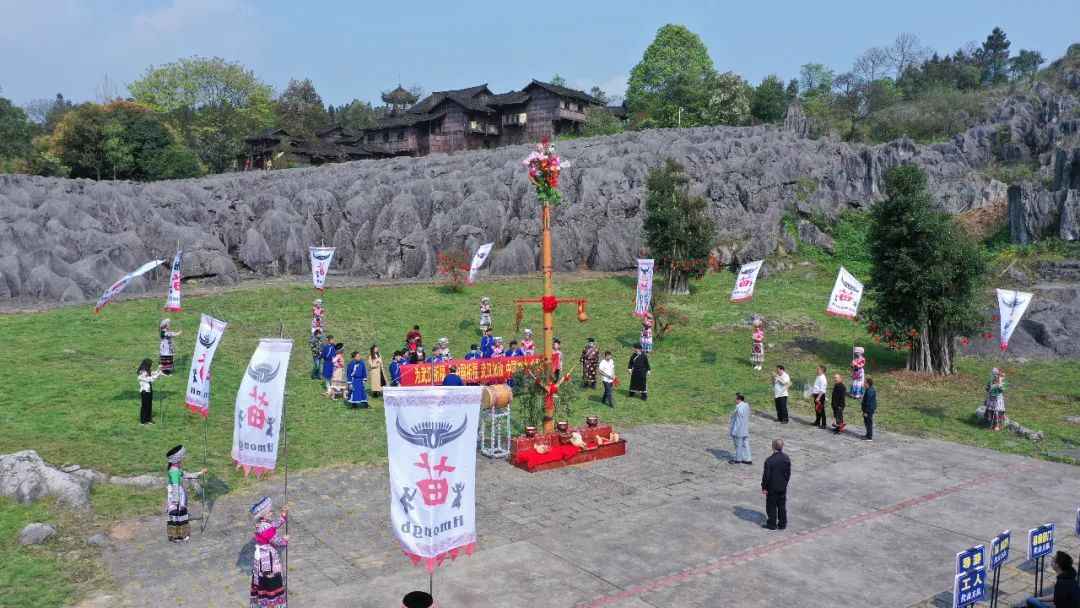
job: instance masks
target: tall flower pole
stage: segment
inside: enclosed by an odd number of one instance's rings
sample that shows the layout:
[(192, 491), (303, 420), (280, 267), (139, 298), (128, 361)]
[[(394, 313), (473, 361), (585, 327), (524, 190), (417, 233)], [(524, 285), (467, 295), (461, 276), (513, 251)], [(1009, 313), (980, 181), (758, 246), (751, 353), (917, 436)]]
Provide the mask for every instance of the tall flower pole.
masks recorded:
[(554, 294), (552, 279), (551, 208), (561, 202), (561, 193), (558, 189), (561, 162), (546, 136), (524, 162), (528, 169), (529, 178), (534, 187), (541, 206), (542, 234), (542, 267), (544, 279), (544, 296), (539, 299), (515, 299), (514, 303), (541, 303), (543, 315), (543, 379), (537, 381), (545, 388), (545, 412), (543, 424), (544, 432), (554, 432), (554, 399), (562, 380), (566, 380), (568, 376), (561, 379), (555, 377), (552, 363), (554, 334), (554, 312), (560, 303), (578, 303), (578, 320), (584, 323), (587, 319), (585, 312), (586, 299), (558, 299)]

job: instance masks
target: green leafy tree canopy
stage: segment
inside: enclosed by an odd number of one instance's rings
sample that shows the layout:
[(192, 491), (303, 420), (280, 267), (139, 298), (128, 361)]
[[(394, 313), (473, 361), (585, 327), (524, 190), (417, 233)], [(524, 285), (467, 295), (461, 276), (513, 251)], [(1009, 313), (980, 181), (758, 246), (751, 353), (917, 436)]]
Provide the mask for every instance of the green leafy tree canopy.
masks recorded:
[(286, 89), (276, 101), (276, 106), (278, 118), (278, 125), (300, 140), (311, 142), (315, 140), (317, 131), (328, 124), (328, 116), (322, 100), (310, 79), (299, 80), (291, 79)]
[(649, 118), (661, 127), (692, 126), (707, 124), (706, 116), (710, 99), (710, 86), (714, 81), (716, 73), (706, 47), (698, 36), (683, 26), (669, 24), (660, 28), (654, 40), (646, 50), (641, 61), (632, 69), (628, 83), (626, 101), (629, 110), (639, 120)]
[(703, 274), (707, 268), (708, 256), (714, 240), (714, 227), (708, 212), (708, 203), (703, 197), (691, 195), (689, 191), (689, 179), (680, 165), (669, 157), (663, 168), (650, 174), (646, 186), (645, 216), (643, 223), (646, 244), (651, 255), (659, 259), (658, 267), (667, 274), (666, 288), (669, 292), (684, 294), (689, 293), (689, 279)]

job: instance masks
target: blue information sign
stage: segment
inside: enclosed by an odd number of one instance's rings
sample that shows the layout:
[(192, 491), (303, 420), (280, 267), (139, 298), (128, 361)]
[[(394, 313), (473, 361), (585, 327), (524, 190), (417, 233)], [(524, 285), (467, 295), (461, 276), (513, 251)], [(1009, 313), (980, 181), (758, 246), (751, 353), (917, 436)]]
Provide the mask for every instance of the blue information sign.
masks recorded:
[(1047, 524), (1029, 531), (1028, 548), (1028, 559), (1034, 559), (1049, 554), (1053, 551), (1055, 524)]
[(1011, 530), (1006, 530), (992, 540), (990, 545), (989, 566), (990, 569), (995, 569), (1001, 566), (1008, 560), (1011, 541)]
[(985, 553), (984, 549), (984, 545), (979, 545), (956, 554), (956, 575), (968, 572), (978, 567), (984, 567), (984, 557)]
[(958, 575), (954, 578), (953, 601), (953, 608), (962, 608), (986, 599), (986, 573), (985, 568), (980, 566), (969, 571)]

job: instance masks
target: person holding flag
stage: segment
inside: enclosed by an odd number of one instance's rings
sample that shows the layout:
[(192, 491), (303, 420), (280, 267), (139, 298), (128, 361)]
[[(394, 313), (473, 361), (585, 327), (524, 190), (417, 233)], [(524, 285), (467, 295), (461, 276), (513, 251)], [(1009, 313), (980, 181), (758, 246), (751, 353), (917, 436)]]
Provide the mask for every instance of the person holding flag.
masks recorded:
[(173, 373), (174, 363), (174, 350), (172, 338), (181, 336), (182, 331), (171, 331), (171, 319), (165, 318), (159, 325), (160, 336), (159, 353), (159, 368), (163, 374), (170, 375)]
[(250, 608), (286, 608), (287, 595), (283, 577), (282, 561), (279, 550), (288, 545), (289, 536), (277, 532), (285, 527), (289, 509), (289, 504), (282, 509), (280, 517), (273, 519), (273, 502), (271, 497), (267, 496), (251, 507), (250, 512), (255, 519), (254, 531), (255, 551), (254, 549), (250, 594)]
[(186, 448), (182, 445), (178, 445), (166, 453), (167, 464), (167, 480), (168, 484), (167, 495), (167, 534), (170, 541), (176, 542), (189, 540), (190, 528), (187, 494), (183, 485), (184, 479), (193, 479), (206, 472), (204, 468), (197, 473), (186, 473), (180, 466), (186, 454)]
[(1003, 372), (998, 367), (993, 367), (991, 380), (987, 384), (987, 395), (984, 402), (985, 411), (984, 416), (989, 423), (993, 431), (997, 432), (1001, 430), (1001, 425), (1006, 419), (1006, 415), (1004, 395), (1007, 386)]

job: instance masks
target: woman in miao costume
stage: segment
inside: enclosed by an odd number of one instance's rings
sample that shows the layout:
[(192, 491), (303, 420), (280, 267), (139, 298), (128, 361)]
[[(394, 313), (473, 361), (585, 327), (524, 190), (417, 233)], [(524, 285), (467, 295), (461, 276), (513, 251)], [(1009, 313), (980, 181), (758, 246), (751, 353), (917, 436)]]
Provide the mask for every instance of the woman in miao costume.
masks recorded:
[(753, 369), (761, 371), (765, 356), (765, 346), (764, 342), (765, 338), (764, 327), (764, 319), (755, 316), (753, 319), (753, 326), (751, 360), (753, 364)]
[(850, 386), (850, 393), (853, 398), (861, 399), (865, 389), (865, 381), (864, 368), (866, 364), (866, 360), (864, 356), (865, 348), (860, 346), (853, 347), (852, 374)]
[(995, 366), (992, 370), (992, 375), (991, 379), (987, 384), (987, 395), (984, 403), (985, 407), (985, 416), (994, 431), (999, 431), (1006, 418), (1004, 395), (1007, 385), (1004, 374)]
[(654, 321), (652, 313), (646, 312), (642, 319), (642, 328), (640, 337), (640, 341), (643, 351), (647, 354), (652, 352), (653, 348), (653, 329)]
[(491, 310), (490, 299), (486, 297), (481, 298), (480, 311), (480, 321), (479, 323), (481, 330), (486, 330), (491, 328)]
[(167, 476), (168, 487), (167, 492), (167, 535), (169, 540), (174, 542), (188, 540), (190, 533), (187, 494), (183, 484), (184, 479), (193, 479), (204, 473), (205, 469), (193, 474), (185, 472), (180, 466), (186, 454), (186, 448), (182, 445), (178, 445), (165, 454), (168, 463)]
[(531, 355), (535, 354), (535, 343), (533, 337), (533, 333), (531, 329), (525, 329), (523, 332), (523, 337), (519, 345), (525, 355)]
[(336, 399), (347, 394), (346, 364), (342, 353), (344, 346), (344, 342), (340, 342), (335, 345), (335, 354), (333, 358), (333, 369), (331, 379), (331, 398)]
[(311, 328), (313, 332), (316, 329), (323, 330), (324, 328), (323, 321), (324, 311), (322, 299), (315, 299), (312, 308), (312, 321)]
[(162, 373), (166, 375), (172, 375), (174, 364), (174, 350), (172, 338), (180, 336), (182, 332), (178, 331), (171, 331), (171, 319), (163, 319), (159, 325), (160, 335), (159, 364), (159, 368)]
[(272, 511), (273, 505), (271, 497), (267, 496), (250, 508), (250, 512), (255, 519), (254, 531), (255, 549), (253, 556), (252, 578), (250, 594), (250, 608), (285, 608), (287, 604), (287, 595), (282, 573), (282, 562), (279, 549), (288, 546), (288, 536), (278, 532), (285, 526), (289, 505), (283, 508), (280, 516), (274, 521)]

